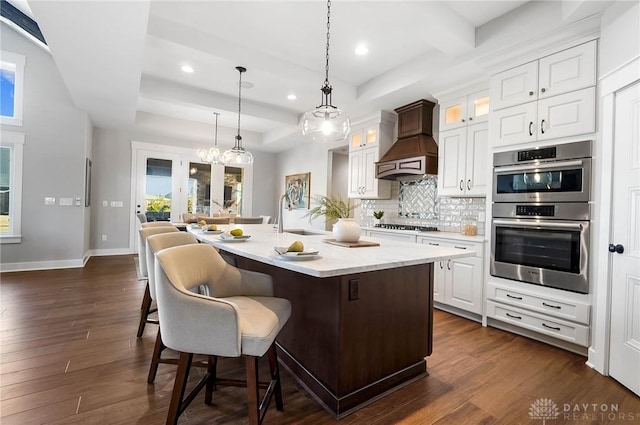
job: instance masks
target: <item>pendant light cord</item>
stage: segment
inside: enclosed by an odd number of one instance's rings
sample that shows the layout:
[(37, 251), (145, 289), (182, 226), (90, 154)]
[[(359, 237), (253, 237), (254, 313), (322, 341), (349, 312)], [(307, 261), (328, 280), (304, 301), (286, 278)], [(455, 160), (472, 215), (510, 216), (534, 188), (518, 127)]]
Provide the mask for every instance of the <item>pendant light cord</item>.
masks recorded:
[(328, 77), (329, 73), (329, 60), (330, 38), (330, 16), (331, 0), (327, 0), (327, 24), (326, 47), (326, 61), (325, 72), (326, 70), (325, 79), (325, 86), (329, 86), (329, 81)]

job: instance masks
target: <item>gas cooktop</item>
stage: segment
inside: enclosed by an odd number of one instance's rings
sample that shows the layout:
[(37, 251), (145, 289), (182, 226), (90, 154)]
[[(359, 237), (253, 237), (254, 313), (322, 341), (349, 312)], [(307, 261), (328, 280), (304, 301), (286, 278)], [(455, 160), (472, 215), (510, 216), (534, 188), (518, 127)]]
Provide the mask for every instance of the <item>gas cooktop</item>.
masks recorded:
[(425, 232), (430, 231), (436, 231), (440, 230), (436, 227), (430, 226), (420, 226), (400, 224), (377, 224), (373, 227), (376, 227), (386, 229), (398, 230), (417, 231)]

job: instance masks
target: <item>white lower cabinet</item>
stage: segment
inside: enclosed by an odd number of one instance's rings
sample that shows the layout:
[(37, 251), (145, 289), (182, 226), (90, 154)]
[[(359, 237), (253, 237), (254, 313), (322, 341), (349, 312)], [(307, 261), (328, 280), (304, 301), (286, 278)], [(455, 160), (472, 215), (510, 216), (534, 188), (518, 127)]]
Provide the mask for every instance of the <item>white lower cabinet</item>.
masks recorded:
[(521, 289), (522, 284), (518, 283), (511, 284), (488, 282), (487, 287), (487, 306), (486, 313), (487, 317), (570, 342), (585, 347), (589, 346), (590, 303), (587, 296), (580, 294), (567, 293), (565, 297), (557, 294), (557, 290), (531, 285)]
[(434, 267), (434, 301), (446, 305), (481, 316), (483, 311), (483, 243), (467, 242), (461, 242), (429, 237), (417, 236), (417, 243), (434, 245), (460, 249), (468, 249), (476, 252), (476, 256), (435, 262)]

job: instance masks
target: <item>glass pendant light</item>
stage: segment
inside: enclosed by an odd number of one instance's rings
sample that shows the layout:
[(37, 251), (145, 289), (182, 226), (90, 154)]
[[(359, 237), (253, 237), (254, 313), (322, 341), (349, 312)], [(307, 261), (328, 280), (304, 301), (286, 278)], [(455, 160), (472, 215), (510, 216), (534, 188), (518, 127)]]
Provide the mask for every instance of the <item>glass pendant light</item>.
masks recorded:
[(329, 70), (330, 9), (332, 1), (328, 0), (327, 5), (327, 22), (325, 80), (322, 89), (322, 104), (304, 115), (302, 126), (302, 131), (303, 135), (310, 135), (314, 140), (335, 141), (342, 141), (348, 136), (350, 129), (350, 120), (343, 112), (332, 104), (332, 87), (328, 80)]
[(222, 160), (225, 164), (230, 166), (237, 165), (251, 165), (253, 162), (253, 155), (242, 147), (242, 138), (240, 135), (241, 100), (242, 77), (242, 73), (246, 72), (246, 68), (239, 66), (235, 68), (239, 73), (240, 79), (239, 77), (238, 113), (238, 132), (235, 138), (235, 144), (233, 148), (224, 152)]
[(214, 112), (215, 118), (215, 133), (214, 146), (208, 150), (204, 149), (198, 149), (197, 153), (201, 161), (204, 162), (210, 163), (215, 165), (222, 164), (222, 155), (217, 143), (218, 127), (218, 117), (221, 113)]

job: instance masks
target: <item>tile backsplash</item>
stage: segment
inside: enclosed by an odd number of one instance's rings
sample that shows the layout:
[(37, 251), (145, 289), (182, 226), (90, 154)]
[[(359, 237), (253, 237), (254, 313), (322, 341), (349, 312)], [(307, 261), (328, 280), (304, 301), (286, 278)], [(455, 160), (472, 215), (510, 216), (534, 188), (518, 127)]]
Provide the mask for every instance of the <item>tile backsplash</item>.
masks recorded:
[(360, 200), (359, 213), (360, 223), (364, 226), (372, 226), (378, 221), (373, 218), (373, 211), (384, 210), (383, 222), (424, 226), (437, 226), (441, 231), (460, 232), (461, 218), (471, 216), (478, 218), (478, 234), (485, 235), (484, 217), (486, 208), (485, 198), (467, 197), (445, 197), (437, 195), (437, 175), (426, 175), (419, 178), (402, 180), (392, 182), (391, 200)]

